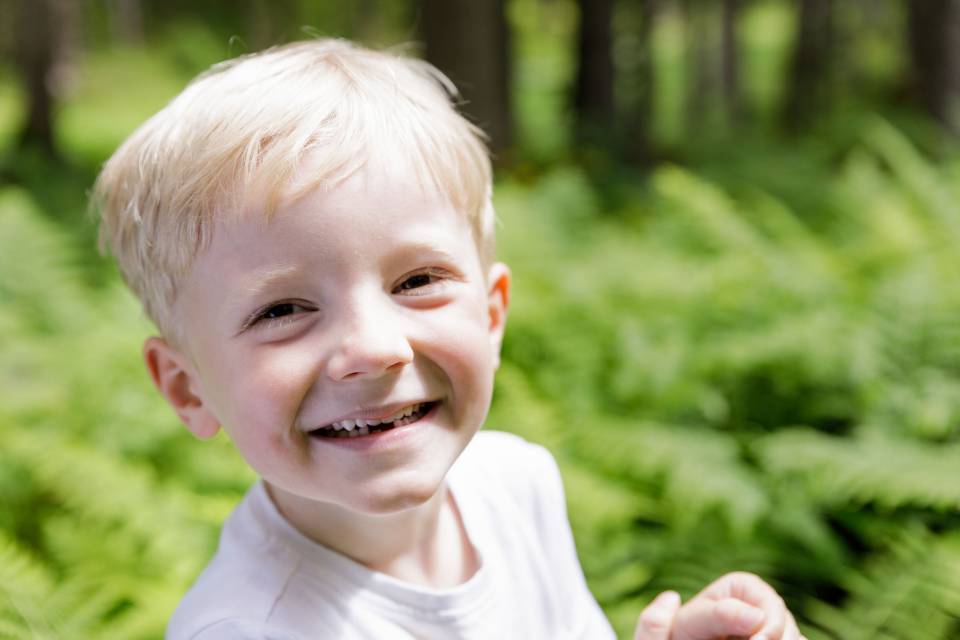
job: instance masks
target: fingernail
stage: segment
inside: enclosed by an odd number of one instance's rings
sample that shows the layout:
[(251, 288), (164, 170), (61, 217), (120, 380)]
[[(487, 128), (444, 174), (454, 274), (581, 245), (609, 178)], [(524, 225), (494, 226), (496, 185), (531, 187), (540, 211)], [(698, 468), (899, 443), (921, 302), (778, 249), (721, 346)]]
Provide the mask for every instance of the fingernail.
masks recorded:
[(658, 595), (655, 599), (652, 604), (658, 606), (675, 608), (680, 606), (681, 602), (681, 597), (676, 591), (667, 591)]

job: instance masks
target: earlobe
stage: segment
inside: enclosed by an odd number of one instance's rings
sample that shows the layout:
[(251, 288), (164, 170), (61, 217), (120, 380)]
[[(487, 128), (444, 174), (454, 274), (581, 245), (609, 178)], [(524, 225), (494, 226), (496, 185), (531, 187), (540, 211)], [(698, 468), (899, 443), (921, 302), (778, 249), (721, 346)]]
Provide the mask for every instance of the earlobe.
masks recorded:
[(505, 327), (510, 291), (511, 276), (509, 268), (504, 263), (495, 263), (490, 268), (487, 279), (488, 285), (488, 304), (490, 340), (495, 356), (495, 365), (499, 366), (500, 353)]
[(144, 342), (143, 355), (145, 363), (154, 385), (172, 407), (189, 431), (199, 438), (206, 439), (215, 436), (220, 427), (219, 421), (209, 409), (203, 399), (198, 377), (184, 354), (159, 337), (150, 337)]

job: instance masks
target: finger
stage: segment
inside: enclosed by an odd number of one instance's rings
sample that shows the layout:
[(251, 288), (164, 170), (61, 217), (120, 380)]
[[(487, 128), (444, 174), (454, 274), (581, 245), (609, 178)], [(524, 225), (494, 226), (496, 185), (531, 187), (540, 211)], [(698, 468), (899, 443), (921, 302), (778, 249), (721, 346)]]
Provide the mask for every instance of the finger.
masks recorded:
[(784, 610), (784, 627), (781, 635), (768, 635), (763, 629), (749, 639), (751, 640), (806, 640), (801, 634), (793, 616), (785, 607)]
[(682, 607), (675, 618), (673, 639), (678, 640), (710, 640), (717, 637), (732, 636), (750, 636), (760, 630), (765, 620), (765, 616), (763, 610), (735, 598), (725, 598), (718, 600), (712, 600), (708, 598), (695, 598)]
[(784, 636), (784, 640), (803, 640), (798, 626), (793, 616), (788, 610), (786, 613), (787, 618)]
[(760, 577), (748, 572), (739, 571), (726, 574), (717, 579), (705, 588), (702, 593), (707, 596), (716, 599), (732, 597), (758, 606), (763, 600), (778, 596), (776, 591)]
[(784, 637), (786, 626), (788, 613), (784, 601), (778, 596), (774, 599), (766, 599), (759, 604), (760, 609), (764, 612), (765, 620), (761, 629), (750, 638), (750, 640), (779, 640)]
[(681, 605), (681, 599), (678, 593), (671, 590), (660, 594), (641, 612), (633, 640), (669, 640), (674, 618)]
[(783, 637), (788, 614), (785, 604), (782, 599), (772, 587), (756, 575), (745, 572), (734, 572), (723, 576), (710, 585), (704, 590), (704, 594), (716, 599), (724, 598), (734, 598), (759, 608), (763, 611), (765, 618), (763, 626), (749, 640), (779, 640)]
[(784, 636), (783, 635), (784, 640), (805, 640), (801, 633), (797, 624), (793, 616), (788, 610), (786, 613), (787, 618)]

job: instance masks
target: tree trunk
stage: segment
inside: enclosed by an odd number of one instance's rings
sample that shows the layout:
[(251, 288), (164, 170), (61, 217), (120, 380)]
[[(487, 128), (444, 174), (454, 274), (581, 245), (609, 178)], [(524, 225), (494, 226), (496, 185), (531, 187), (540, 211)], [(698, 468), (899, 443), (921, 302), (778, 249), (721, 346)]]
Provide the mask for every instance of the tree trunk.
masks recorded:
[(722, 42), (721, 47), (722, 85), (724, 104), (728, 124), (737, 124), (742, 118), (742, 107), (739, 82), (739, 62), (736, 29), (740, 5), (739, 0), (723, 0), (722, 13)]
[(652, 126), (654, 115), (654, 84), (652, 39), (660, 0), (639, 0), (641, 21), (639, 26), (640, 52), (635, 72), (635, 81), (639, 88), (634, 121), (631, 127), (635, 148), (634, 158), (640, 165), (650, 164), (653, 154)]
[(11, 61), (15, 61), (17, 46), (15, 42), (15, 36), (17, 24), (15, 17), (18, 13), (17, 0), (0, 0), (0, 14), (4, 19), (0, 20), (0, 59)]
[(815, 114), (827, 106), (831, 81), (834, 38), (832, 0), (799, 0), (798, 32), (793, 56), (785, 115), (786, 124), (791, 128), (798, 128), (810, 121)]
[(908, 38), (912, 61), (912, 84), (921, 105), (936, 119), (956, 135), (960, 135), (960, 0), (909, 0)]
[(142, 43), (144, 34), (143, 21), (143, 9), (141, 0), (111, 0), (108, 4), (108, 15), (112, 34), (115, 41), (127, 45), (137, 45)]
[(717, 47), (715, 13), (710, 3), (694, 0), (684, 0), (681, 4), (688, 46), (687, 51), (687, 89), (686, 104), (688, 128), (693, 131), (702, 128), (708, 119), (707, 115), (713, 115), (711, 107), (717, 88), (719, 72), (716, 53)]
[(423, 0), (420, 24), (427, 59), (447, 75), (457, 86), (464, 100), (463, 111), (488, 134), (492, 151), (501, 153), (512, 145), (512, 123), (510, 99), (510, 39), (505, 13), (505, 0)]
[(52, 74), (56, 60), (56, 35), (58, 31), (55, 25), (56, 12), (51, 0), (17, 0), (17, 26), (15, 34), (15, 59), (26, 94), (26, 118), (19, 135), (20, 147), (37, 147), (51, 156), (56, 156), (57, 152), (53, 134), (53, 118), (54, 100), (52, 86)]
[(576, 117), (577, 138), (581, 143), (609, 147), (614, 140), (616, 118), (614, 100), (614, 68), (612, 56), (612, 32), (613, 0), (578, 0), (580, 19), (578, 42), (578, 62), (573, 100)]

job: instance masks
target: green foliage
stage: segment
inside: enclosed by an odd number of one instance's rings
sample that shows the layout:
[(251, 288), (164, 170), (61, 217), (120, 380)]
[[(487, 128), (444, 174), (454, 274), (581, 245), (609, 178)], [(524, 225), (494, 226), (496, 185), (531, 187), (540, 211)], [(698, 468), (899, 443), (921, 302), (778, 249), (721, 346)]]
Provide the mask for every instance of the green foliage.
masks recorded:
[[(960, 637), (960, 488), (960, 251), (960, 162), (933, 161), (900, 132), (905, 123), (926, 150), (944, 149), (921, 125), (905, 120), (895, 127), (863, 110), (841, 111), (810, 136), (779, 141), (766, 135), (780, 114), (795, 22), (793, 6), (781, 0), (745, 3), (738, 31), (743, 95), (749, 121), (733, 131), (709, 116), (691, 123), (687, 113), (691, 34), (681, 14), (666, 5), (652, 35), (653, 144), (690, 166), (661, 166), (642, 184), (631, 174), (599, 178), (556, 162), (572, 149), (569, 82), (574, 75), (577, 10), (574, 0), (514, 0), (507, 4), (516, 54), (514, 82), (519, 160), (551, 169), (533, 179), (526, 164), (497, 184), (501, 253), (516, 276), (509, 328), (487, 427), (514, 431), (553, 450), (563, 471), (571, 520), (588, 582), (622, 637), (629, 637), (641, 608), (661, 589), (677, 589), (687, 598), (726, 570), (753, 570), (784, 594), (810, 640), (937, 640)], [(176, 603), (214, 550), (219, 526), (254, 477), (224, 438), (195, 443), (151, 388), (137, 354), (149, 328), (132, 298), (93, 254), (93, 227), (83, 215), (83, 196), (105, 155), (195, 74), (219, 59), (253, 49), (249, 16), (228, 6), (157, 5), (149, 46), (103, 45), (104, 37), (91, 37), (61, 85), (56, 134), (72, 166), (54, 166), (23, 152), (0, 160), (0, 196), (0, 638), (159, 638)], [(837, 2), (838, 20), (868, 16), (886, 27), (846, 31), (842, 63), (852, 82), (836, 89), (839, 102), (888, 101), (906, 58), (886, 40), (904, 17)], [(410, 4), (382, 0), (344, 6), (299, 0), (286, 4), (296, 22), (274, 24), (290, 37), (352, 33), (377, 46), (415, 39)], [(628, 114), (640, 88), (631, 77), (641, 60), (638, 7), (619, 2), (615, 24), (618, 106)], [(0, 148), (9, 148), (25, 111), (13, 71), (0, 63)]]
[(129, 295), (118, 286), (94, 291), (79, 278), (70, 243), (36, 209), (26, 193), (9, 188), (0, 193), (0, 337), (2, 396), (0, 403), (0, 448), (4, 453), (0, 487), (0, 638), (159, 638), (170, 612), (214, 549), (218, 527), (252, 477), (221, 441), (201, 455), (235, 460), (230, 471), (222, 460), (211, 460), (211, 475), (198, 470), (198, 453), (149, 388), (137, 355), (146, 327)]
[[(659, 169), (623, 212), (601, 215), (579, 175), (564, 169), (529, 189), (507, 182), (499, 188), (503, 256), (515, 267), (517, 288), (505, 350), (505, 368), (491, 422), (509, 429), (513, 413), (520, 432), (546, 441), (573, 472), (566, 477), (573, 521), (587, 575), (622, 636), (628, 635), (643, 603), (664, 588), (678, 588), (688, 596), (721, 572), (740, 567), (758, 572), (782, 590), (810, 638), (950, 638), (958, 633), (955, 537), (949, 532), (957, 524), (958, 414), (960, 359), (958, 258), (960, 184), (951, 168), (934, 165), (891, 125), (867, 119), (859, 143), (813, 185), (802, 172), (784, 189), (789, 173), (764, 190), (765, 179), (746, 187), (732, 172), (714, 171), (715, 180), (673, 166)], [(772, 175), (797, 162), (817, 163), (816, 156), (781, 161), (768, 155), (752, 159)], [(530, 415), (540, 416), (547, 430), (529, 425)], [(817, 189), (815, 200), (799, 190)]]
[[(554, 450), (564, 473), (571, 519), (588, 580), (621, 635), (627, 638), (643, 605), (662, 589), (675, 588), (688, 597), (725, 570), (757, 571), (782, 591), (810, 639), (946, 639), (960, 633), (960, 542), (955, 535), (960, 499), (953, 476), (960, 465), (960, 255), (954, 249), (960, 239), (960, 169), (932, 163), (889, 124), (869, 120), (857, 145), (817, 182), (769, 188), (762, 178), (748, 188), (727, 173), (663, 167), (611, 212), (580, 171), (561, 167), (531, 184), (504, 179), (498, 187), (502, 255), (515, 269), (514, 303), (488, 427), (515, 431)], [(150, 387), (138, 358), (139, 344), (148, 329), (135, 303), (114, 279), (95, 287), (84, 274), (85, 257), (29, 191), (7, 187), (0, 194), (0, 486), (0, 638), (157, 638), (178, 599), (214, 550), (219, 525), (254, 477), (222, 438), (202, 445), (191, 440)]]

